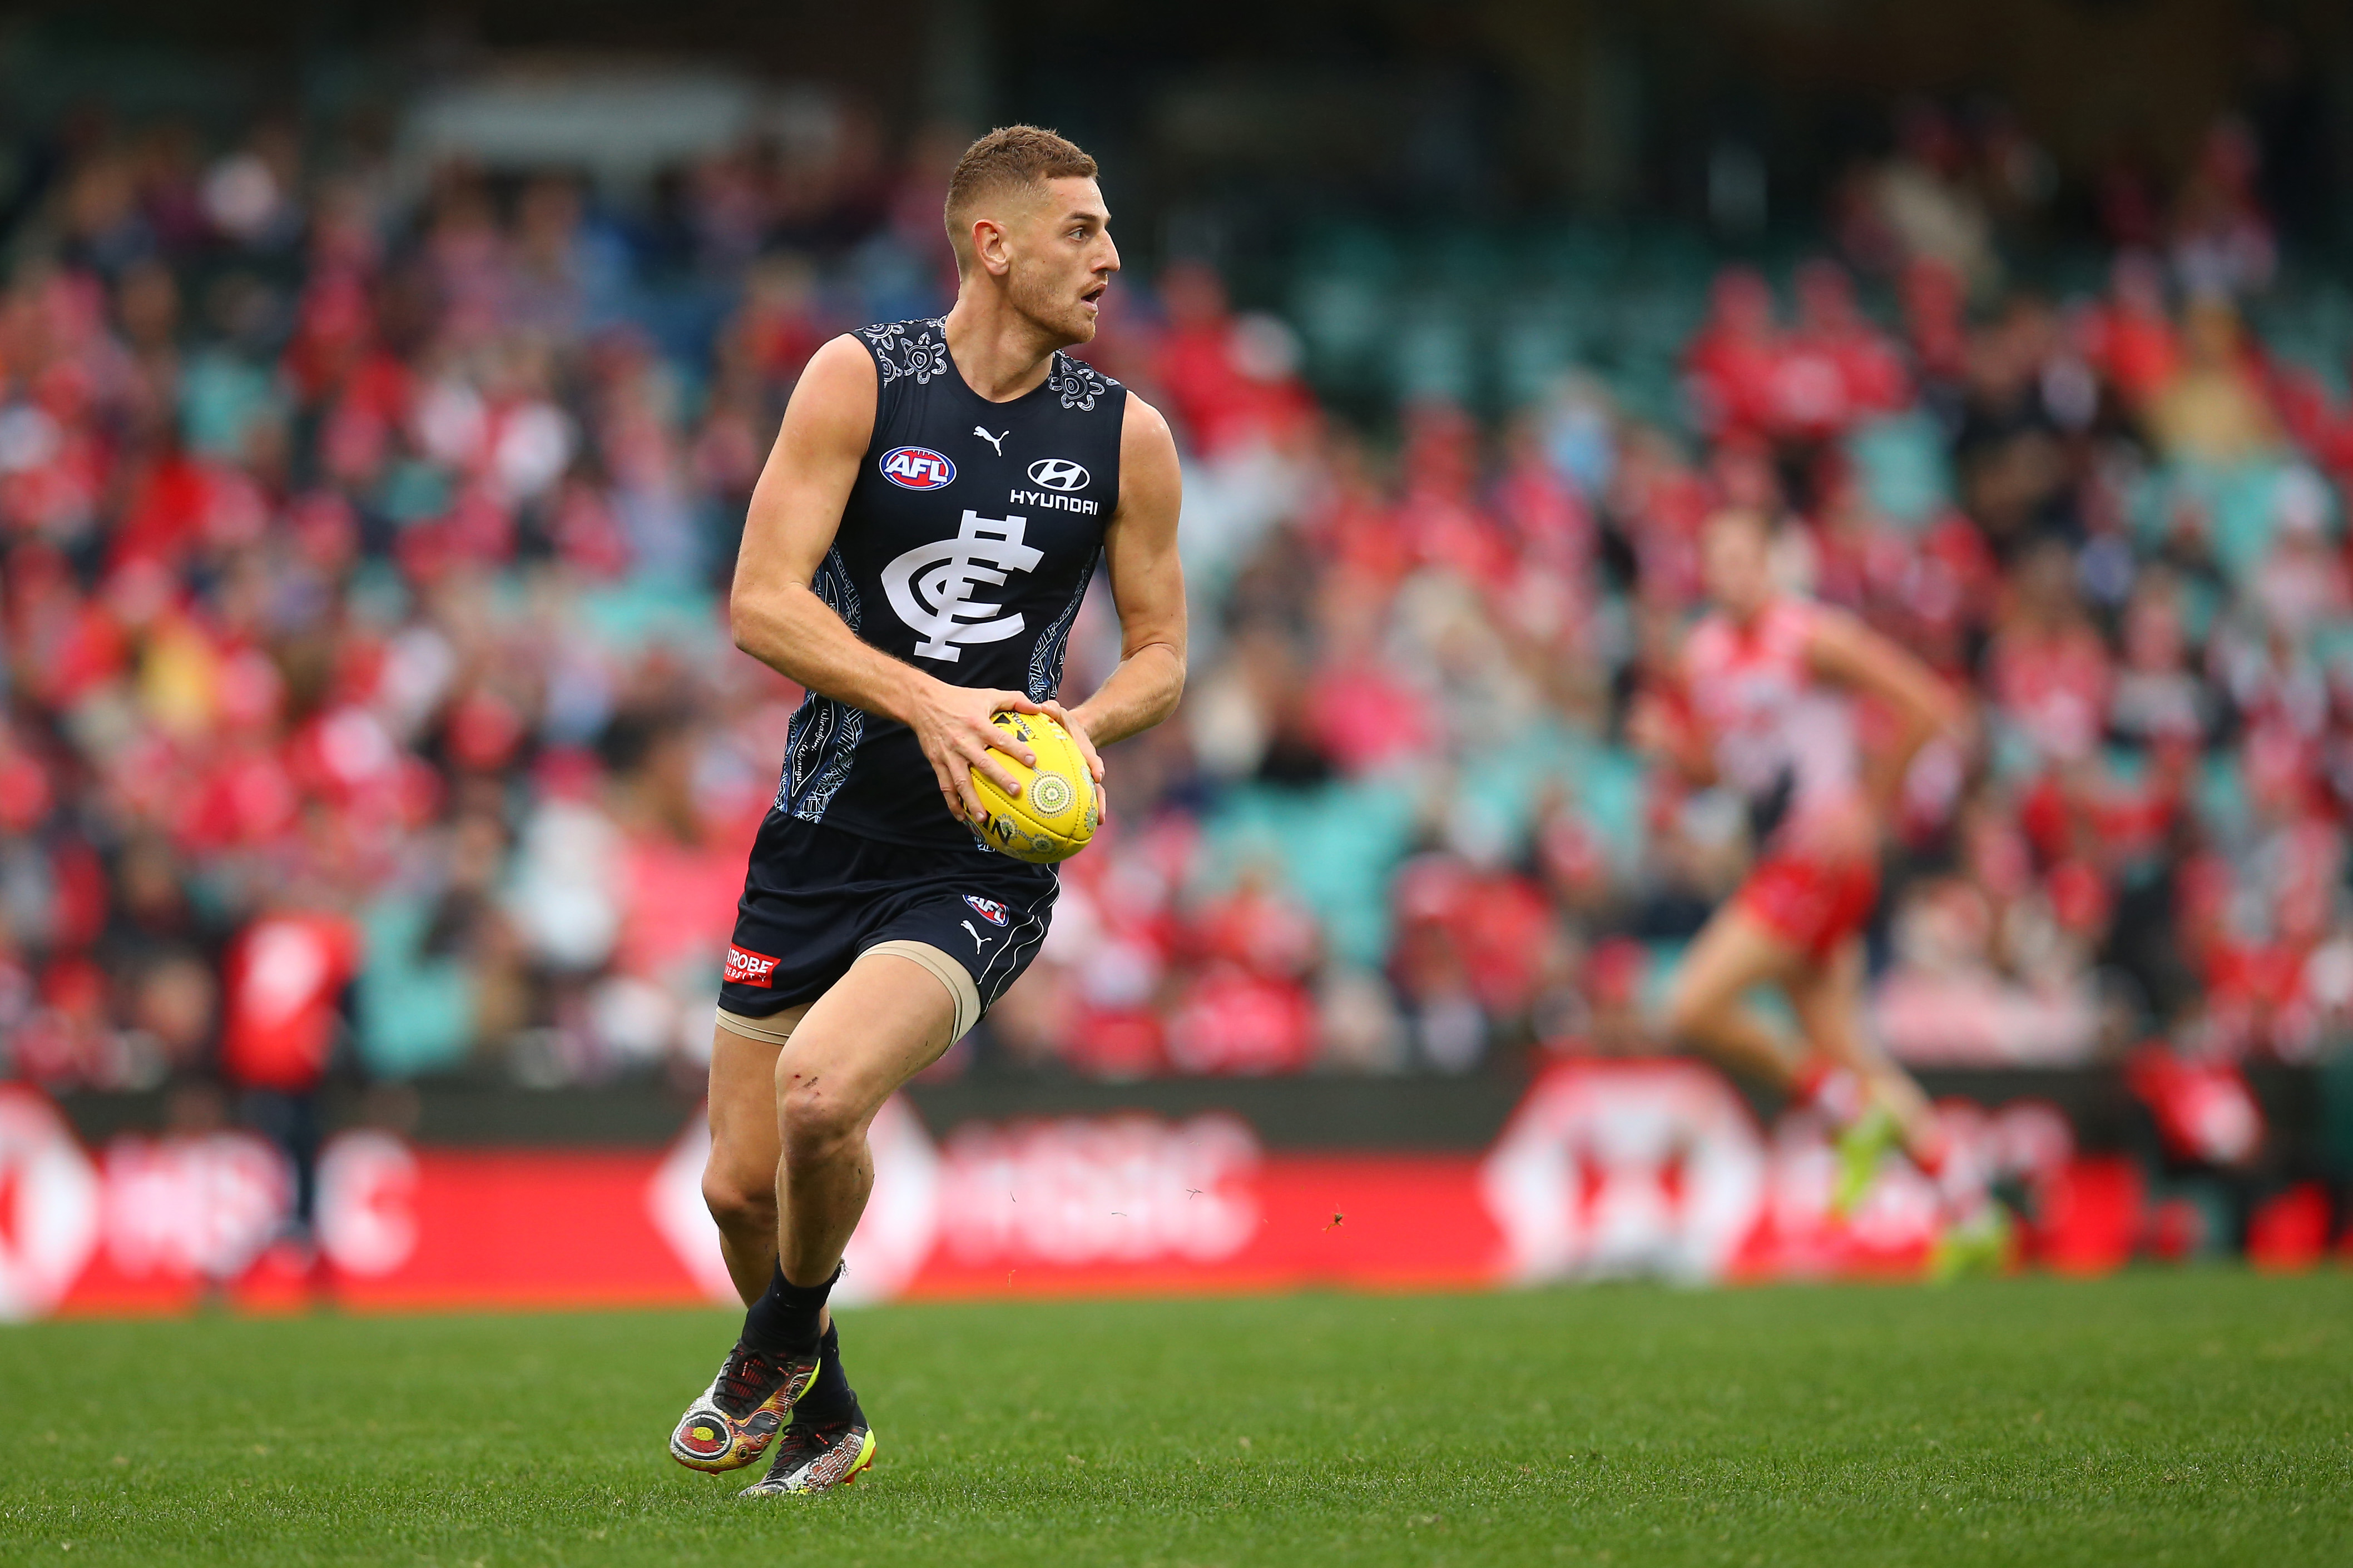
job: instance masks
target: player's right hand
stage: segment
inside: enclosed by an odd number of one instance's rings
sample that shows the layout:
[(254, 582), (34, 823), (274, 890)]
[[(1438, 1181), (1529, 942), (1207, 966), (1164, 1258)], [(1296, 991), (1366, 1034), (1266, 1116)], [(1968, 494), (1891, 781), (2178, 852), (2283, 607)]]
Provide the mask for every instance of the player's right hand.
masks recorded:
[(1008, 796), (1018, 795), (1018, 783), (991, 751), (1004, 751), (1027, 767), (1036, 767), (1036, 752), (990, 722), (999, 711), (1043, 712), (1042, 707), (1018, 691), (955, 686), (930, 678), (917, 689), (907, 721), (934, 773), (950, 814), (974, 826), (985, 826), (988, 816), (971, 784), (971, 772), (977, 768)]

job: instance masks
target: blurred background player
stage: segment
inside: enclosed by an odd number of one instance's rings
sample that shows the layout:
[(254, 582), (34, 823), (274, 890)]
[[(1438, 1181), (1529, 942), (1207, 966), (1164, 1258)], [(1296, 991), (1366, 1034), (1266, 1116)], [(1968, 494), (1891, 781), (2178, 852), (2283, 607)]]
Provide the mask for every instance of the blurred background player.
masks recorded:
[[(1632, 719), (1639, 742), (1669, 759), (1692, 784), (1731, 787), (1746, 804), (1756, 859), (1744, 883), (1701, 930), (1673, 980), (1666, 1014), (1672, 1035), (1819, 1107), (1840, 1130), (1840, 1167), (1832, 1207), (1845, 1213), (1861, 1199), (1889, 1145), (1898, 1145), (1931, 1177), (1941, 1172), (1947, 1154), (1933, 1108), (1915, 1080), (1877, 1046), (1863, 1026), (1864, 930), (1878, 899), (1881, 840), (1919, 748), (1962, 722), (1957, 700), (1917, 658), (1850, 616), (1776, 586), (1773, 522), (1757, 510), (1732, 507), (1713, 514), (1703, 531), (1701, 565), (1711, 612), (1690, 633), (1683, 649), (1681, 691), (1646, 699)], [(1778, 985), (1788, 1001), (1800, 1037), (1794, 1042), (1745, 998), (1758, 984)], [(1894, 722), (1884, 745), (1862, 745), (1857, 700), (1875, 701)]]
[[(817, 1491), (849, 1481), (872, 1459), (874, 1436), (847, 1382), (826, 1301), (874, 1182), (867, 1130), (888, 1097), (955, 1043), (1037, 955), (1053, 910), (1057, 872), (989, 851), (973, 769), (1018, 795), (993, 747), (1038, 760), (989, 722), (1002, 710), (1053, 713), (1102, 776), (1094, 749), (1151, 727), (1173, 710), (1184, 682), (1186, 607), (1176, 544), (1180, 481), (1175, 444), (1156, 411), (1062, 349), (1089, 340), (1118, 261), (1092, 158), (1052, 132), (1014, 125), (974, 142), (951, 177), (944, 216), (960, 271), (957, 304), (943, 318), (870, 326), (821, 347), (797, 385), (750, 506), (731, 604), (736, 645), (808, 689), (790, 728), (780, 789), (753, 848), (722, 990), (708, 1085), (712, 1148), (702, 1186), (747, 1315), (740, 1340), (673, 1431), (672, 1457), (707, 1472), (742, 1468), (776, 1448), (768, 1474), (745, 1495)], [(1100, 560), (1105, 560), (1122, 633), (1121, 661), (1091, 699), (1067, 713), (1056, 700), (1069, 634)]]

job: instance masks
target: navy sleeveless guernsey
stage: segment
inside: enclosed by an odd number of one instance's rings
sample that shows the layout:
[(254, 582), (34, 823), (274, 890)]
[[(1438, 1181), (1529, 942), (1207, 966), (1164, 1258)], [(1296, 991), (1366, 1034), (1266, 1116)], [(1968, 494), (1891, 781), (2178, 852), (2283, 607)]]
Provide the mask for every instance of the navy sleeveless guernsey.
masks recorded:
[[(1104, 531), (1117, 502), (1125, 387), (1059, 351), (1042, 384), (1011, 402), (991, 403), (973, 392), (951, 360), (941, 319), (882, 324), (856, 332), (874, 360), (879, 385), (874, 428), (832, 545), (811, 586), (862, 640), (952, 685), (1016, 689), (1039, 701), (1059, 689), (1068, 637), (1102, 551)], [(931, 767), (906, 725), (811, 692), (793, 716), (776, 810), (789, 817), (898, 845), (970, 850), (987, 846), (949, 812)]]

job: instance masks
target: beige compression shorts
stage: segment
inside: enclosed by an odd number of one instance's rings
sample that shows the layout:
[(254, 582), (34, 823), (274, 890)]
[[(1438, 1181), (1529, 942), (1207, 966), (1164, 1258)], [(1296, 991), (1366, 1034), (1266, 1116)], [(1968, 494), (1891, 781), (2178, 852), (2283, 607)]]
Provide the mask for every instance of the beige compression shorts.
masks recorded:
[[(954, 1020), (950, 1044), (961, 1039), (978, 1021), (982, 1009), (978, 990), (969, 972), (953, 957), (931, 944), (903, 940), (886, 940), (862, 951), (857, 963), (880, 955), (904, 959), (928, 971), (947, 990), (954, 1007)], [(770, 1019), (749, 1017), (735, 1014), (722, 1005), (716, 1011), (717, 1026), (755, 1041), (781, 1046), (790, 1037), (792, 1025), (779, 1026)]]

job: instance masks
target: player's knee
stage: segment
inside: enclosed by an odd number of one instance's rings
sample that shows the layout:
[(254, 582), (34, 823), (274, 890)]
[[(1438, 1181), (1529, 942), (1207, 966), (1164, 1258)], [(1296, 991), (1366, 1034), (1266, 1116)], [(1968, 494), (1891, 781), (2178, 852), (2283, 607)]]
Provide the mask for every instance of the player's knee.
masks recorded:
[(723, 1233), (740, 1230), (772, 1231), (776, 1224), (777, 1213), (773, 1183), (754, 1184), (742, 1180), (736, 1174), (708, 1167), (702, 1180), (702, 1194), (709, 1211)]
[(1691, 1042), (1705, 1037), (1714, 1009), (1714, 1000), (1703, 991), (1688, 985), (1678, 984), (1671, 990), (1665, 1002), (1661, 1021), (1669, 1037), (1678, 1042)]
[(825, 1157), (858, 1134), (860, 1121), (855, 1110), (838, 1096), (816, 1086), (802, 1084), (787, 1089), (782, 1099), (780, 1116), (786, 1164)]

